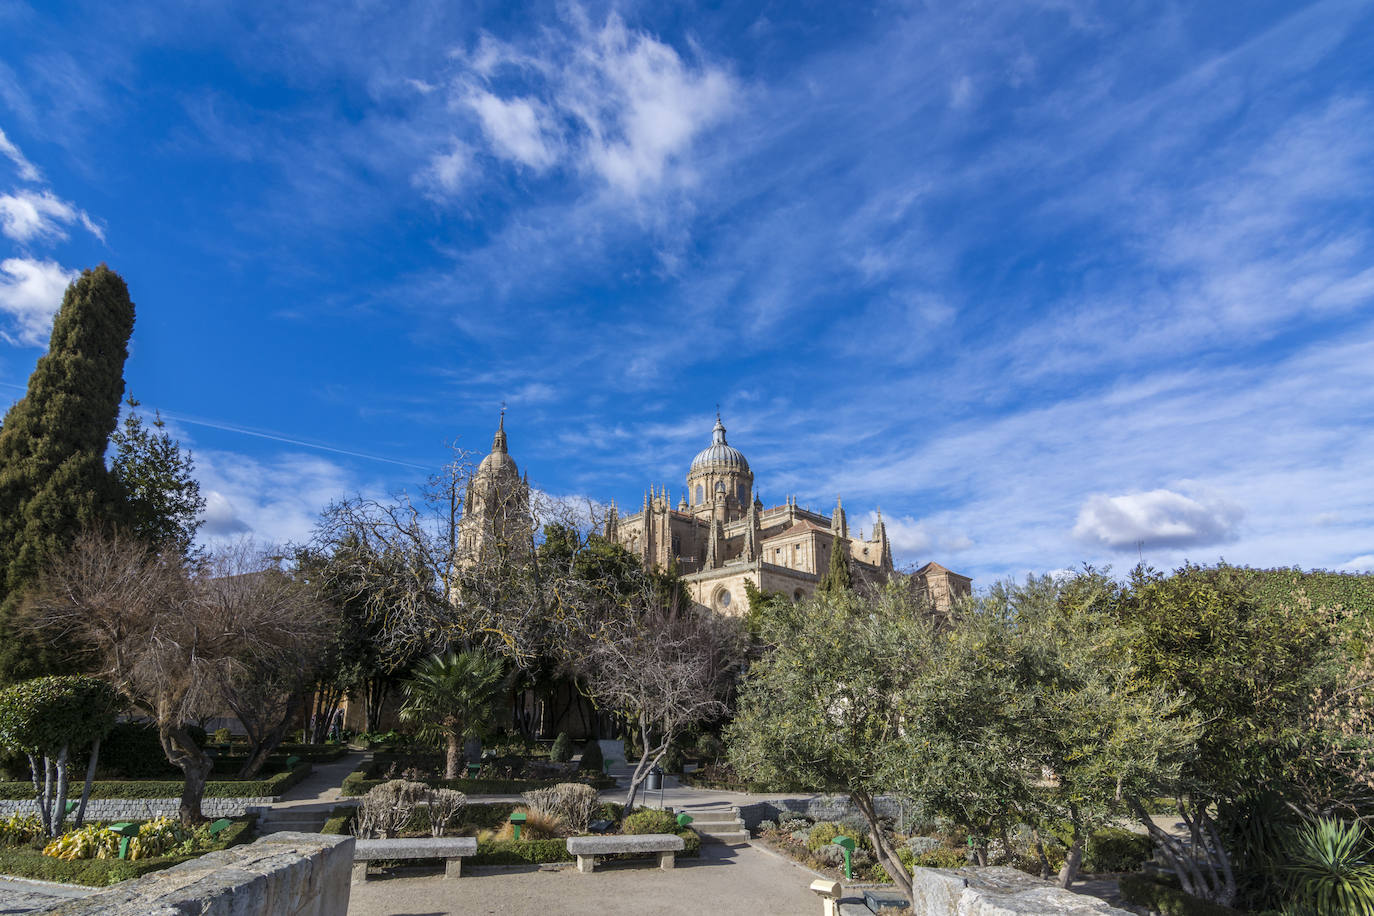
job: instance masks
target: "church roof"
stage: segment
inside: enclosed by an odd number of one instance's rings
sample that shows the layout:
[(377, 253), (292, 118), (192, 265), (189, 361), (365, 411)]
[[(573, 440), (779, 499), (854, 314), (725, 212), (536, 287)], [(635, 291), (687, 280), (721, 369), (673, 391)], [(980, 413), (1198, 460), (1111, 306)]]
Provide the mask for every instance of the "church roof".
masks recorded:
[(728, 445), (725, 434), (726, 430), (718, 414), (713, 433), (712, 444), (697, 454), (691, 463), (690, 471), (712, 467), (726, 467), (745, 471), (749, 470), (749, 465), (742, 453)]
[(518, 469), (515, 462), (509, 453), (506, 433), (504, 429), (504, 410), (503, 408), (498, 428), (493, 438), (492, 450), (480, 463), (474, 477), (484, 478), (496, 476), (503, 477), (519, 477)]
[(802, 520), (795, 523), (783, 531), (766, 539), (769, 541), (795, 534), (800, 534), (809, 531), (814, 531), (823, 533), (828, 535), (832, 533), (830, 529), (806, 520)]

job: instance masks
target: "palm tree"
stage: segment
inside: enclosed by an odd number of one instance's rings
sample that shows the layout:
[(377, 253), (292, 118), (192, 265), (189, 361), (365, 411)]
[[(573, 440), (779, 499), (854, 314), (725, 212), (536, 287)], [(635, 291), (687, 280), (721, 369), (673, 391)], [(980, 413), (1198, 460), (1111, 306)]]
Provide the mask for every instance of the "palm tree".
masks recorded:
[(433, 656), (419, 664), (404, 689), (406, 700), (400, 712), (401, 721), (418, 724), (420, 738), (446, 744), (446, 779), (458, 779), (464, 739), (481, 734), (494, 717), (493, 699), (504, 677), (504, 664), (502, 658), (477, 650), (467, 650)]

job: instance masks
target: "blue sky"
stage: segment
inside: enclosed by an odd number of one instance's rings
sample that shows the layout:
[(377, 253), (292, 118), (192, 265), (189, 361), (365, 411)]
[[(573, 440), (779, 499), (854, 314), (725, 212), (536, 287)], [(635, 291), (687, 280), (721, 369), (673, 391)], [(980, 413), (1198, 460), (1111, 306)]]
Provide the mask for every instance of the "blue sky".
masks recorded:
[(937, 560), (980, 581), (1078, 565), (1192, 560), (1353, 569), (1374, 568), (1374, 9), (1366, 3), (1043, 3), (399, 4), (0, 3), (0, 401), (20, 396), (70, 272), (105, 260), (128, 280), (139, 314), (126, 375), (133, 395), (165, 412), (195, 456), (210, 504), (207, 537), (304, 538), (319, 507), (340, 494), (415, 488), (453, 440), (484, 451), (504, 400), (513, 454), (542, 489), (636, 506), (650, 482), (680, 493), (689, 458), (708, 442), (716, 403), (766, 502), (829, 508), (840, 493), (856, 526), (881, 506), (901, 564)]

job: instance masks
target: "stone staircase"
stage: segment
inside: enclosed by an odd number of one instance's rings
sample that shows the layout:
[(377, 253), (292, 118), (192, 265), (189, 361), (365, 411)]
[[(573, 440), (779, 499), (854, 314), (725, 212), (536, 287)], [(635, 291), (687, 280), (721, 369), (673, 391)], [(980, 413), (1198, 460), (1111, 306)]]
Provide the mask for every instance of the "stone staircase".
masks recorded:
[(718, 843), (728, 845), (743, 844), (749, 842), (749, 834), (736, 806), (727, 808), (692, 810), (686, 811), (693, 819), (691, 826), (701, 835), (703, 843)]

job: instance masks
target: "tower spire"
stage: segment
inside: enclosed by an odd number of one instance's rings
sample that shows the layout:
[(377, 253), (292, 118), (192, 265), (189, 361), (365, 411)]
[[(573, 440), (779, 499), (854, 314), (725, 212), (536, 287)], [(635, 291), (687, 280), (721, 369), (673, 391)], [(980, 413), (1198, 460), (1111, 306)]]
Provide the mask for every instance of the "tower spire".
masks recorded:
[(504, 418), (506, 410), (506, 405), (504, 400), (501, 405), (500, 417), (498, 427), (493, 439), (492, 453), (507, 453), (508, 449), (506, 433), (504, 429)]

